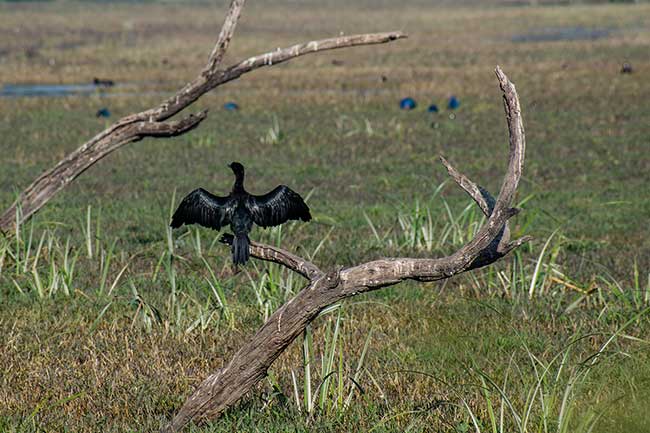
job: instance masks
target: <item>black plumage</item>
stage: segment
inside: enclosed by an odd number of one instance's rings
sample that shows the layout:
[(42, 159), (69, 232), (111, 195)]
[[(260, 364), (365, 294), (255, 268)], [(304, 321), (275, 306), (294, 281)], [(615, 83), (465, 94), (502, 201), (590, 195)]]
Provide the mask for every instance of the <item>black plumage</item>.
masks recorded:
[(231, 193), (226, 197), (216, 196), (201, 188), (194, 190), (183, 199), (172, 217), (171, 228), (177, 228), (185, 224), (198, 224), (218, 231), (229, 224), (234, 236), (231, 249), (234, 264), (244, 264), (248, 261), (250, 253), (248, 235), (254, 224), (263, 227), (277, 226), (291, 220), (311, 221), (311, 215), (308, 207), (299, 194), (284, 185), (280, 185), (270, 192), (266, 194), (258, 196), (248, 193), (243, 186), (245, 173), (243, 165), (237, 162), (229, 164), (235, 176), (235, 181)]

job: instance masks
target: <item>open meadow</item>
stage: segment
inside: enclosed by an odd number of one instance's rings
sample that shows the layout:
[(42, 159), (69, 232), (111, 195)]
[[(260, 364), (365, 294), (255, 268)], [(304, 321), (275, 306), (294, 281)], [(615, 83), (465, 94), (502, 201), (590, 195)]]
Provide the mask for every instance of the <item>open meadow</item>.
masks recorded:
[[(233, 272), (229, 249), (218, 242), (218, 232), (196, 226), (170, 231), (170, 216), (182, 197), (198, 186), (222, 195), (232, 186), (231, 160), (247, 166), (247, 188), (257, 194), (284, 183), (306, 197), (314, 221), (255, 231), (250, 237), (308, 257), (325, 269), (349, 266), (380, 257), (435, 257), (449, 254), (472, 238), (485, 219), (466, 194), (451, 181), (438, 159), (439, 154), (495, 194), (506, 170), (508, 133), (494, 68), (499, 64), (518, 88), (527, 140), (525, 168), (515, 201), (523, 211), (510, 222), (515, 236), (530, 235), (535, 239), (494, 264), (438, 283), (404, 283), (347, 299), (324, 312), (269, 369), (269, 376), (215, 422), (188, 429), (195, 432), (343, 432), (650, 433), (650, 153), (650, 4), (544, 5), (535, 7), (486, 1), (316, 1), (266, 0), (247, 3), (224, 64), (295, 43), (345, 34), (401, 30), (409, 38), (384, 44), (317, 53), (248, 74), (203, 96), (189, 111), (210, 110), (200, 127), (179, 137), (132, 142), (91, 167), (30, 220), (0, 240), (0, 432), (151, 432), (167, 423), (202, 379), (224, 365), (276, 309), (300, 290), (305, 281), (278, 265), (253, 259), (239, 272)], [(196, 76), (207, 60), (223, 20), (227, 2), (57, 2), (0, 4), (0, 205), (3, 211), (34, 178), (119, 118), (155, 105)], [(114, 87), (77, 95), (16, 97), (1, 93), (16, 84), (90, 84), (95, 76), (116, 81)], [(418, 104), (414, 110), (400, 110), (399, 100), (412, 96)], [(461, 102), (456, 110), (446, 108), (452, 94)], [(626, 60), (634, 67), (631, 74), (619, 73)], [(222, 108), (229, 100), (238, 103), (238, 111)], [(426, 110), (433, 102), (441, 109), (435, 114)], [(105, 107), (111, 117), (95, 117)]]

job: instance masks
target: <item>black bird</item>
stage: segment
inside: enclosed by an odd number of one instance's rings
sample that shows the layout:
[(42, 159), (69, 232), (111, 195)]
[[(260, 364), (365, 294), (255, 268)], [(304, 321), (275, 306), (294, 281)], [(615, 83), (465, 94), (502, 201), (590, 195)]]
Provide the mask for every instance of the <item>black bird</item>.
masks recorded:
[(630, 74), (633, 72), (632, 65), (628, 62), (624, 62), (622, 65), (620, 72), (620, 73), (625, 74)]
[(93, 78), (93, 83), (95, 86), (102, 87), (113, 87), (116, 83), (112, 80), (108, 79), (104, 79), (96, 77)]
[(238, 162), (233, 162), (229, 165), (235, 176), (235, 180), (231, 193), (226, 197), (219, 197), (201, 188), (195, 190), (185, 197), (172, 217), (171, 228), (177, 228), (185, 224), (197, 224), (217, 230), (229, 224), (234, 236), (231, 249), (233, 262), (237, 264), (244, 264), (248, 261), (250, 253), (249, 248), (250, 243), (248, 235), (254, 223), (264, 228), (279, 225), (291, 220), (311, 221), (311, 217), (309, 209), (299, 194), (284, 185), (280, 185), (270, 192), (266, 194), (258, 196), (248, 193), (244, 187), (244, 166)]

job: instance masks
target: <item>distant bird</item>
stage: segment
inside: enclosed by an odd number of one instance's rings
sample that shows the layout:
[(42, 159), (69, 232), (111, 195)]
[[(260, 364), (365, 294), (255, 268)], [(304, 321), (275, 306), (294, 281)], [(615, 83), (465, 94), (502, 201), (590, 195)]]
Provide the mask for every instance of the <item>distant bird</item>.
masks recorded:
[(237, 103), (231, 101), (226, 103), (223, 106), (225, 110), (230, 111), (236, 111), (240, 108), (239, 107)]
[(229, 224), (234, 236), (231, 248), (233, 262), (237, 265), (246, 263), (250, 255), (250, 243), (248, 235), (254, 223), (263, 228), (280, 225), (290, 220), (311, 221), (310, 210), (299, 194), (284, 185), (280, 185), (270, 192), (260, 196), (253, 195), (247, 192), (244, 187), (244, 166), (238, 162), (233, 162), (229, 165), (235, 176), (235, 180), (231, 193), (226, 197), (219, 197), (201, 188), (194, 190), (183, 199), (173, 216), (170, 224), (172, 228), (178, 228), (185, 224), (197, 224), (217, 230)]
[(458, 109), (460, 106), (460, 101), (455, 97), (457, 96), (451, 96), (448, 101), (447, 107), (448, 109), (453, 110)]
[(624, 62), (622, 65), (620, 72), (620, 73), (625, 74), (631, 74), (633, 71), (631, 64), (628, 62)]
[(96, 112), (96, 117), (102, 117), (107, 118), (111, 116), (111, 113), (108, 108), (105, 107), (100, 109)]
[(95, 86), (104, 87), (112, 87), (116, 84), (113, 80), (107, 79), (101, 79), (97, 77), (93, 78), (93, 83)]
[(431, 113), (437, 113), (439, 110), (436, 104), (432, 104), (428, 107), (427, 111)]
[(414, 99), (410, 97), (405, 97), (407, 98), (403, 98), (400, 102), (400, 108), (404, 110), (411, 110), (416, 108), (417, 104), (415, 100)]

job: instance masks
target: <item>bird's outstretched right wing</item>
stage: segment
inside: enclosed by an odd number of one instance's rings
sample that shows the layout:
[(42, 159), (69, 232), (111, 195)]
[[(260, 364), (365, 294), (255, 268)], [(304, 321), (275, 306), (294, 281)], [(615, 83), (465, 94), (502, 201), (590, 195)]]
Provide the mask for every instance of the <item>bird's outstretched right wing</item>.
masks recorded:
[(289, 220), (295, 220), (310, 221), (311, 217), (309, 209), (299, 194), (298, 194), (285, 185), (280, 185), (270, 192), (260, 196), (251, 195), (248, 200), (247, 207), (251, 213), (256, 224), (262, 227), (277, 226)]
[(181, 202), (174, 214), (170, 226), (175, 229), (185, 224), (196, 224), (217, 230), (230, 223), (230, 216), (234, 207), (233, 201), (228, 197), (222, 197), (216, 196), (201, 188), (198, 188), (186, 196)]

